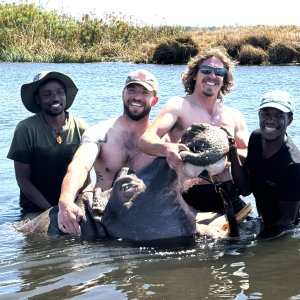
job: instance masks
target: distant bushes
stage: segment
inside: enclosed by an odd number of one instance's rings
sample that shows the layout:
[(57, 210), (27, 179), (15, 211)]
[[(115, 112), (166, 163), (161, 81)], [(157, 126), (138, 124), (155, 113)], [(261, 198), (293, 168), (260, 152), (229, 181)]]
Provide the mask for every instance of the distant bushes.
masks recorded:
[(266, 52), (261, 48), (259, 47), (255, 47), (249, 44), (245, 44), (247, 45), (243, 45), (242, 48), (241, 48), (238, 56), (239, 62), (242, 65), (260, 65), (266, 63), (268, 56)]
[(198, 52), (197, 46), (190, 36), (186, 38), (175, 38), (175, 40), (167, 40), (161, 43), (155, 48), (153, 56), (153, 62), (160, 64), (183, 64), (187, 62), (191, 57), (195, 56)]
[(287, 44), (285, 44), (281, 42), (277, 43), (272, 43), (268, 49), (269, 60), (271, 64), (283, 64), (290, 63), (294, 61), (299, 61), (299, 49), (296, 48), (295, 45), (286, 43)]
[(55, 12), (48, 12), (31, 4), (6, 4), (0, 6), (0, 61), (41, 62), (83, 62), (120, 61), (131, 61), (137, 63), (184, 64), (202, 48), (224, 46), (231, 57), (239, 63), (245, 65), (260, 65), (300, 63), (300, 26), (267, 26), (208, 28), (188, 28), (176, 26), (141, 26), (128, 21), (125, 16), (108, 15), (103, 19), (98, 19), (90, 15), (85, 15), (79, 20), (67, 15), (59, 15)]
[(300, 54), (300, 47), (298, 46), (300, 41), (300, 27), (296, 26), (253, 26), (255, 27), (250, 27), (234, 29), (227, 29), (227, 36), (225, 40), (220, 42), (226, 49), (230, 56), (242, 65), (257, 65), (280, 64), (287, 64), (299, 62)]
[(240, 64), (248, 65), (275, 64), (289, 64), (299, 62), (300, 52), (294, 44), (286, 42), (272, 42), (264, 49), (260, 47), (255, 47), (249, 44), (243, 45), (240, 50), (238, 54), (238, 60)]

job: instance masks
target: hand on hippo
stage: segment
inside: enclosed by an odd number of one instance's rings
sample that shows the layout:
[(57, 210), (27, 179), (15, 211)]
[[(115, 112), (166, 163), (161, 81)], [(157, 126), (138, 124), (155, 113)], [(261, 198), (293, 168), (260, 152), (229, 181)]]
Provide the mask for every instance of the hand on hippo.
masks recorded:
[(182, 151), (188, 151), (189, 149), (186, 145), (182, 144), (172, 143), (165, 143), (166, 147), (166, 158), (169, 165), (171, 169), (177, 170), (178, 168), (182, 167), (183, 162), (179, 153)]
[(236, 147), (235, 139), (234, 138), (231, 134), (226, 128), (221, 126), (220, 128), (225, 131), (225, 133), (227, 134), (228, 144), (229, 142), (229, 147)]
[(71, 204), (66, 205), (62, 203), (59, 203), (58, 222), (58, 227), (62, 232), (72, 234), (81, 234), (81, 230), (79, 224), (80, 220), (83, 218), (83, 214), (82, 210), (79, 206), (74, 203), (69, 203)]

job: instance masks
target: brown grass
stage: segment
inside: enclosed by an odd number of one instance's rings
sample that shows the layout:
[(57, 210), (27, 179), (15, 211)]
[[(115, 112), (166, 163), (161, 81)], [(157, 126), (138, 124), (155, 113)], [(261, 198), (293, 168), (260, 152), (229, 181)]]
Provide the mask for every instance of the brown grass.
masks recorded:
[(267, 64), (268, 59), (268, 55), (263, 49), (259, 47), (255, 47), (249, 44), (247, 44), (242, 46), (239, 53), (238, 60), (241, 65), (256, 65)]
[(31, 4), (8, 4), (0, 6), (0, 60), (4, 61), (57, 62), (80, 62), (129, 61), (139, 63), (184, 64), (201, 49), (211, 47), (224, 47), (232, 58), (239, 63), (248, 65), (287, 64), (300, 63), (300, 26), (262, 26), (207, 28), (187, 28), (176, 26), (140, 26), (113, 14), (108, 15), (103, 19), (98, 19), (91, 15), (84, 15), (80, 21), (66, 15), (61, 16), (54, 12), (47, 12)]

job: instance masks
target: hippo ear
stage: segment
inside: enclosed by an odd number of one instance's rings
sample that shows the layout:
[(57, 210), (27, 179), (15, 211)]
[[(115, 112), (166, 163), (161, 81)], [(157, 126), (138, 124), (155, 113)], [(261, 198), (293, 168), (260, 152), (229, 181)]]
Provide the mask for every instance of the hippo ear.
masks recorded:
[(116, 180), (118, 178), (122, 176), (134, 174), (136, 173), (131, 169), (127, 167), (124, 167), (118, 171), (115, 175), (113, 180), (112, 183), (111, 187), (113, 187), (114, 183)]

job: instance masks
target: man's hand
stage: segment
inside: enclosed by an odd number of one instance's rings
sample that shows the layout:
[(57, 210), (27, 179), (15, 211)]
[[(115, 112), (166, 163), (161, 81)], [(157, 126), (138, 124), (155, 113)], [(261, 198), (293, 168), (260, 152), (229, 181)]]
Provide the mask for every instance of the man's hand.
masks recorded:
[(235, 139), (234, 138), (225, 127), (219, 127), (226, 132), (229, 144), (229, 147), (236, 147)]
[(67, 206), (61, 203), (59, 203), (58, 222), (58, 226), (61, 231), (65, 233), (73, 234), (77, 234), (77, 235), (81, 234), (81, 230), (79, 224), (80, 221), (83, 217), (83, 213), (80, 207), (78, 206), (74, 203), (72, 203)]
[(170, 168), (175, 170), (182, 166), (183, 162), (181, 158), (179, 153), (182, 151), (189, 151), (189, 149), (186, 145), (182, 144), (172, 143), (166, 143), (167, 149), (167, 156), (166, 154), (167, 161), (170, 167)]

